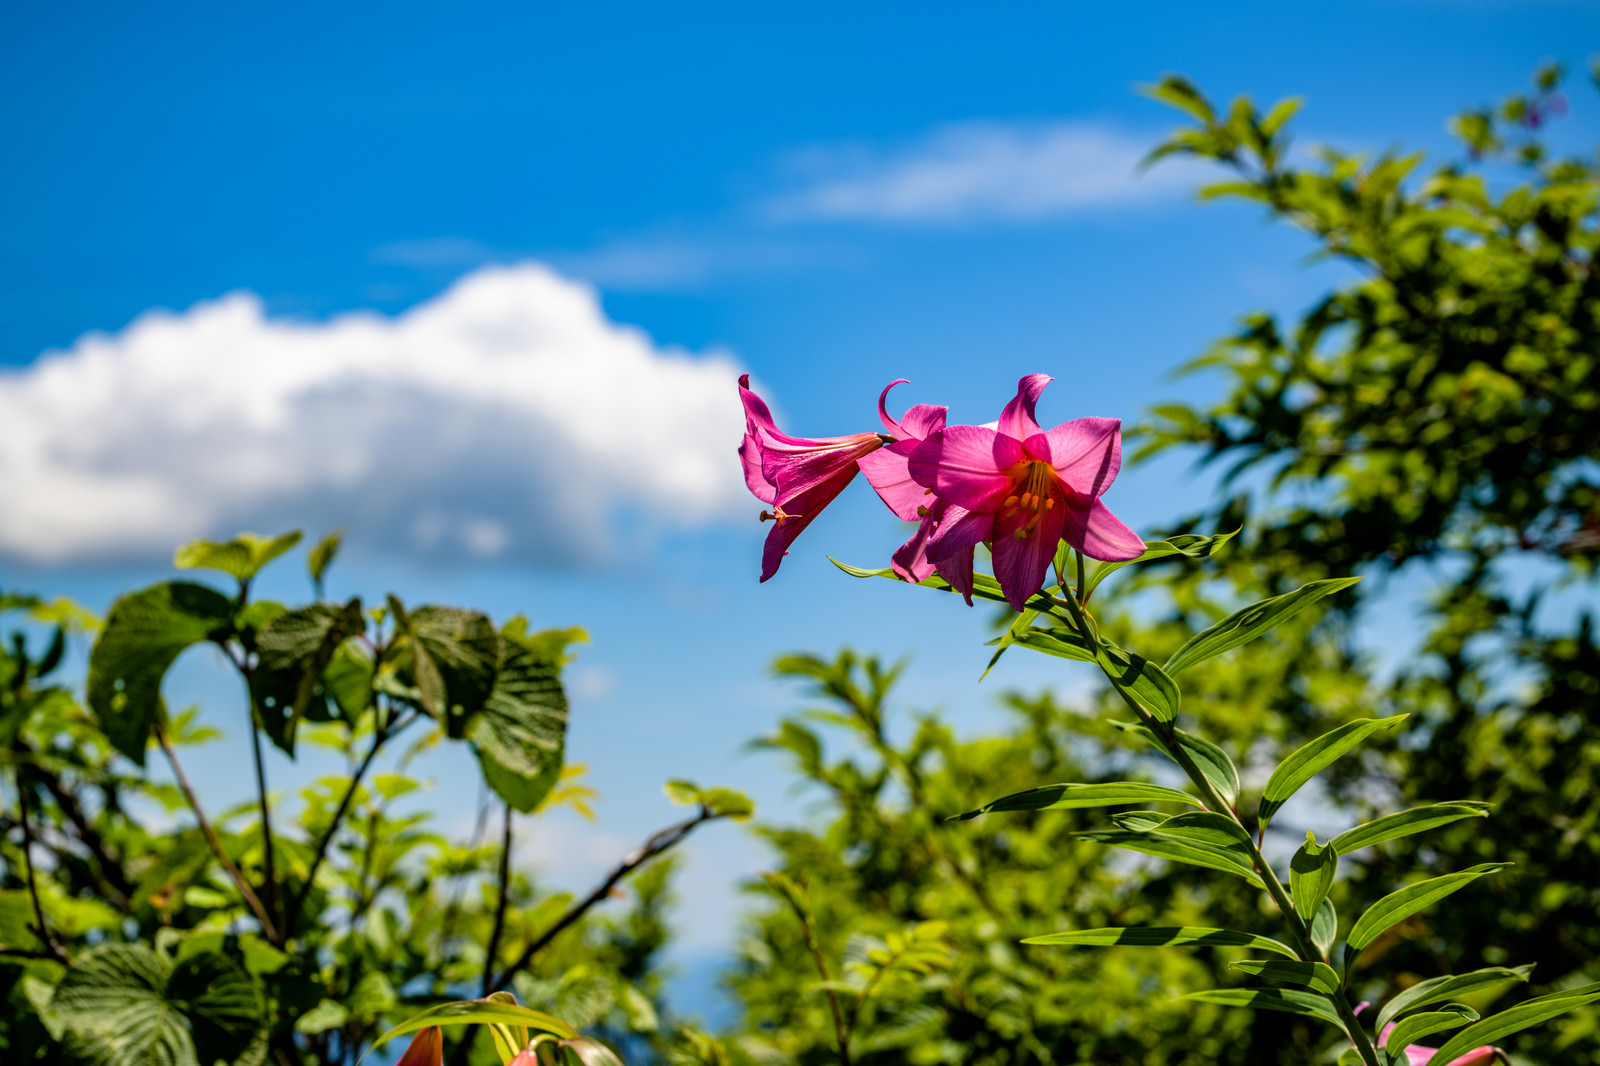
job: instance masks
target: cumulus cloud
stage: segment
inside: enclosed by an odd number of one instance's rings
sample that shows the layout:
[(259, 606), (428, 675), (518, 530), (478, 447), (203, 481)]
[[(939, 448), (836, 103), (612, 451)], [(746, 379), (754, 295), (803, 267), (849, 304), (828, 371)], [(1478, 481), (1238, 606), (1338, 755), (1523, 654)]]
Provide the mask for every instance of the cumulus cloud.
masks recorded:
[(1102, 126), (1071, 122), (1031, 123), (970, 122), (943, 126), (913, 143), (893, 151), (861, 146), (817, 148), (794, 159), (794, 167), (807, 177), (798, 188), (772, 199), (766, 209), (776, 220), (864, 220), (911, 223), (993, 220), (1028, 221), (1108, 206), (1173, 196), (1194, 187), (1193, 167), (1171, 162), (1141, 174), (1138, 166), (1155, 139), (1136, 137)]
[(593, 291), (537, 264), (479, 269), (433, 300), (392, 319), (361, 311), (320, 323), (269, 318), (251, 293), (232, 294), (181, 313), (150, 312), (116, 335), (93, 334), (0, 379), (0, 474), (7, 502), (0, 510), (0, 553), (44, 564), (166, 556), (185, 538), (254, 530), (345, 528), (352, 543), (409, 554), (501, 557), (550, 566), (586, 565), (603, 560), (621, 528), (642, 532), (719, 521), (746, 501), (733, 449), (743, 428), (732, 385), (740, 369), (728, 356), (660, 348), (642, 331), (608, 321)]

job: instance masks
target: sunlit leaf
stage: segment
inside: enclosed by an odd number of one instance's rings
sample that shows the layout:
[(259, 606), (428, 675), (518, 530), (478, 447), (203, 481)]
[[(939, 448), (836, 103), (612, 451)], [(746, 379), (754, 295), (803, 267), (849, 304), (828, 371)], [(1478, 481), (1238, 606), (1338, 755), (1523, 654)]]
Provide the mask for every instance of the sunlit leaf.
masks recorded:
[(1177, 650), (1165, 663), (1164, 668), (1169, 675), (1175, 675), (1185, 669), (1240, 646), (1264, 634), (1320, 600), (1357, 583), (1359, 578), (1352, 577), (1315, 581), (1284, 595), (1260, 601), (1233, 614), (1197, 634)]
[(1368, 946), (1384, 931), (1437, 901), (1465, 887), (1478, 878), (1508, 867), (1510, 863), (1490, 863), (1475, 866), (1465, 870), (1418, 882), (1384, 896), (1361, 915), (1347, 938), (1350, 947), (1358, 951)]
[(1181, 927), (1112, 927), (1070, 931), (1026, 938), (1022, 943), (1067, 946), (1186, 946), (1239, 947), (1269, 951), (1291, 959), (1297, 958), (1295, 951), (1287, 945), (1268, 937), (1225, 929), (1185, 926)]
[(1115, 782), (1099, 784), (1067, 783), (1039, 786), (998, 799), (973, 810), (954, 816), (949, 820), (968, 820), (990, 812), (1027, 811), (1096, 807), (1155, 802), (1170, 802), (1199, 805), (1195, 798), (1178, 790), (1158, 785), (1135, 782)]

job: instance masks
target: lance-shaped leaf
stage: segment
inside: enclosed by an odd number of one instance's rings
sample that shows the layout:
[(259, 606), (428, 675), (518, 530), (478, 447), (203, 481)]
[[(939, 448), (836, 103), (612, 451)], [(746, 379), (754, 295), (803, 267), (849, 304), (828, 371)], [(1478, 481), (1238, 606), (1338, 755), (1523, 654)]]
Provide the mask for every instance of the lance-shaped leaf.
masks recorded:
[(1470, 1007), (1459, 1004), (1450, 1004), (1440, 1011), (1419, 1013), (1409, 1016), (1397, 1024), (1385, 1040), (1384, 1047), (1398, 1051), (1435, 1033), (1457, 1028), (1478, 1020), (1479, 1014)]
[(279, 613), (261, 627), (256, 639), (258, 665), (251, 677), (252, 693), (264, 731), (278, 747), (293, 757), (296, 725), (308, 715), (315, 720), (326, 719), (325, 671), (341, 643), (364, 632), (365, 624), (360, 599), (354, 599), (343, 605), (321, 603)]
[(1290, 959), (1297, 958), (1294, 949), (1269, 937), (1226, 929), (1184, 926), (1180, 927), (1110, 927), (1062, 932), (1027, 938), (1021, 942), (1028, 944), (1070, 946), (1184, 946), (1237, 947), (1269, 951)]
[(1160, 721), (1170, 722), (1178, 715), (1181, 693), (1172, 678), (1159, 667), (1139, 656), (1108, 643), (1101, 646), (1095, 660), (1115, 686)]
[(1303, 916), (1316, 914), (1334, 882), (1339, 852), (1330, 844), (1323, 845), (1316, 842), (1314, 834), (1308, 832), (1306, 841), (1297, 851), (1290, 862), (1290, 889), (1296, 912)]
[(1318, 961), (1244, 960), (1230, 963), (1230, 967), (1276, 985), (1290, 984), (1308, 987), (1333, 995), (1339, 991), (1340, 983), (1337, 972), (1326, 963)]
[(263, 1004), (259, 992), (239, 967), (221, 953), (200, 953), (171, 963), (143, 944), (108, 944), (92, 948), (77, 957), (58, 986), (51, 1006), (68, 1028), (68, 1044), (83, 1058), (109, 1066), (191, 1066), (248, 1059), (262, 1027)]
[(1156, 857), (1203, 867), (1240, 876), (1259, 889), (1266, 887), (1248, 859), (1239, 851), (1200, 842), (1161, 835), (1157, 826), (1157, 831), (1146, 832), (1130, 831), (1109, 831), (1074, 834), (1078, 838), (1101, 842)]
[(1040, 786), (1009, 795), (971, 811), (954, 816), (950, 820), (969, 820), (986, 813), (1100, 807), (1153, 802), (1174, 802), (1198, 806), (1198, 801), (1182, 791), (1159, 785), (1135, 782), (1112, 782), (1108, 783), (1065, 783)]
[(579, 1034), (567, 1023), (544, 1012), (498, 1000), (453, 1001), (430, 1008), (400, 1023), (376, 1039), (368, 1053), (391, 1039), (427, 1028), (482, 1024), (494, 1024), (524, 1027), (528, 1030), (551, 1034), (562, 1039), (573, 1039)]
[(1158, 834), (1249, 855), (1252, 850), (1252, 841), (1247, 831), (1231, 818), (1211, 812), (1182, 814), (1165, 820), (1150, 830)]
[(1265, 1009), (1308, 1016), (1325, 1021), (1342, 1029), (1343, 1023), (1336, 1009), (1326, 996), (1313, 992), (1276, 988), (1252, 988), (1248, 989), (1213, 989), (1186, 994), (1183, 999), (1256, 1009)]
[(1026, 610), (1018, 614), (1002, 635), (986, 642), (987, 645), (996, 647), (990, 661), (980, 677), (980, 681), (986, 678), (1008, 648), (1016, 643), (1018, 637), (1031, 628), (1035, 621), (1039, 616), (1037, 611)]
[(1315, 581), (1284, 595), (1260, 601), (1237, 612), (1197, 634), (1177, 650), (1167, 661), (1164, 668), (1171, 675), (1244, 644), (1264, 634), (1318, 601), (1355, 584), (1360, 578), (1341, 578)]
[(1483, 876), (1508, 867), (1510, 863), (1490, 863), (1475, 866), (1468, 869), (1415, 883), (1383, 897), (1360, 916), (1347, 939), (1349, 947), (1357, 951), (1366, 948), (1384, 931)]
[(227, 631), (233, 610), (229, 600), (209, 587), (187, 582), (165, 582), (123, 597), (115, 603), (90, 654), (88, 685), (89, 705), (110, 742), (123, 754), (143, 767), (145, 749), (160, 711), (160, 686), (167, 671), (185, 649)]
[(1267, 821), (1294, 793), (1312, 777), (1352, 749), (1374, 732), (1396, 726), (1408, 716), (1402, 714), (1383, 719), (1361, 719), (1339, 727), (1311, 741), (1288, 756), (1274, 770), (1265, 786), (1258, 814), (1263, 822)]
[[(1008, 602), (998, 582), (990, 574), (974, 573), (972, 597), (1003, 603)], [(853, 566), (829, 557), (829, 561), (842, 571), (851, 576), (861, 578), (877, 577), (907, 583), (891, 568), (870, 569)], [(1045, 593), (1041, 592), (1031, 597), (1024, 605), (1024, 609), (1047, 613), (1065, 622), (1071, 619), (1063, 613), (1061, 606)], [(948, 592), (956, 591), (943, 579), (933, 575), (916, 584), (921, 587)]]
[(1430, 1064), (1441, 1066), (1475, 1048), (1490, 1044), (1506, 1036), (1540, 1024), (1567, 1012), (1600, 1000), (1600, 983), (1594, 983), (1529, 1000), (1468, 1026), (1444, 1044), (1430, 1059)]
[(1193, 534), (1180, 534), (1164, 540), (1145, 542), (1145, 553), (1131, 560), (1098, 563), (1088, 574), (1085, 589), (1086, 596), (1091, 594), (1106, 577), (1123, 567), (1181, 555), (1191, 558), (1204, 558), (1213, 555), (1241, 531), (1240, 530), (1208, 536)]
[(232, 540), (225, 542), (198, 540), (184, 544), (175, 552), (174, 565), (180, 569), (204, 568), (228, 573), (242, 582), (248, 582), (268, 563), (293, 547), (300, 541), (302, 535), (298, 530), (275, 537), (266, 537), (252, 533), (241, 533)]
[[(1229, 804), (1236, 803), (1240, 786), (1237, 769), (1223, 749), (1210, 741), (1173, 727), (1174, 747), (1184, 751)], [(1118, 729), (1137, 735), (1181, 765), (1174, 753), (1158, 735), (1143, 724), (1114, 722)]]
[(529, 812), (539, 807), (559, 779), (564, 755), (564, 738), (569, 708), (560, 677), (560, 665), (536, 645), (508, 628), (503, 634), (504, 654), (495, 675), (494, 686), (468, 729), (468, 736), (477, 754), (487, 784), (515, 810)]
[(1533, 968), (1532, 964), (1513, 968), (1491, 967), (1456, 975), (1447, 975), (1422, 981), (1398, 993), (1388, 1001), (1378, 1013), (1376, 1023), (1380, 1029), (1406, 1012), (1437, 1003), (1473, 994), (1488, 987), (1512, 981), (1528, 981)]
[(1338, 919), (1337, 912), (1331, 900), (1324, 897), (1310, 923), (1310, 934), (1313, 945), (1325, 956), (1329, 955), (1337, 938)]
[(1455, 801), (1412, 808), (1384, 816), (1341, 833), (1331, 842), (1341, 855), (1349, 855), (1355, 850), (1401, 838), (1469, 817), (1486, 817), (1492, 808), (1491, 804), (1472, 801)]
[(307, 563), (308, 571), (314, 585), (320, 590), (326, 571), (339, 551), (343, 536), (342, 531), (334, 531), (321, 539), (308, 554)]
[(1094, 661), (1094, 653), (1091, 647), (1073, 631), (1065, 627), (1028, 628), (1015, 636), (1012, 643), (1031, 650), (1073, 661)]

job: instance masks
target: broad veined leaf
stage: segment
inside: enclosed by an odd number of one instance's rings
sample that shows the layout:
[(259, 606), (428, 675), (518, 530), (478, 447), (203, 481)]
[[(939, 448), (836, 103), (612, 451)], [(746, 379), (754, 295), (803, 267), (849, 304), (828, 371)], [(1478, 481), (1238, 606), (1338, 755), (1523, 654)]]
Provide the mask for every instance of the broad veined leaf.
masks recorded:
[(219, 542), (204, 540), (191, 541), (178, 548), (174, 557), (174, 565), (180, 569), (210, 569), (228, 573), (242, 582), (248, 582), (268, 563), (293, 547), (300, 541), (302, 535), (298, 530), (275, 537), (266, 537), (252, 533), (241, 533), (231, 541)]
[(1226, 929), (1184, 926), (1180, 927), (1111, 927), (1071, 931), (1025, 938), (1022, 942), (1028, 944), (1068, 946), (1183, 946), (1238, 947), (1268, 951), (1292, 959), (1296, 958), (1295, 951), (1287, 945), (1268, 937)]
[(1318, 961), (1244, 960), (1230, 963), (1230, 967), (1276, 985), (1291, 984), (1308, 987), (1330, 994), (1339, 993), (1340, 982), (1337, 972), (1326, 963)]
[(338, 709), (343, 721), (353, 725), (371, 704), (375, 674), (375, 664), (371, 649), (360, 641), (348, 640), (335, 650), (323, 672), (323, 687)]
[(1408, 1011), (1474, 993), (1487, 987), (1514, 981), (1528, 981), (1533, 968), (1530, 964), (1514, 968), (1490, 967), (1458, 975), (1447, 975), (1422, 981), (1398, 993), (1389, 1000), (1378, 1013), (1376, 1023), (1379, 1029)]
[[(279, 748), (293, 757), (296, 724), (305, 716), (317, 721), (327, 717), (325, 671), (342, 643), (364, 632), (365, 622), (359, 598), (342, 605), (320, 603), (280, 613), (267, 622), (257, 634), (258, 665), (251, 677), (252, 692), (264, 731)], [(320, 702), (320, 713), (308, 713)]]
[(1163, 836), (1158, 825), (1155, 831), (1144, 832), (1128, 831), (1109, 831), (1074, 834), (1077, 838), (1101, 842), (1155, 857), (1191, 864), (1240, 876), (1258, 888), (1265, 888), (1264, 884), (1247, 857), (1242, 852), (1192, 840)]
[(1289, 755), (1274, 769), (1264, 789), (1258, 813), (1263, 822), (1267, 821), (1294, 793), (1312, 777), (1355, 747), (1368, 736), (1377, 731), (1394, 727), (1406, 719), (1407, 715), (1403, 714), (1381, 719), (1361, 719), (1339, 727), (1311, 741)]
[(470, 718), (482, 709), (494, 687), (501, 654), (501, 636), (482, 612), (439, 606), (425, 606), (402, 612), (391, 597), (391, 608), (404, 638), (395, 644), (402, 662), (407, 662), (422, 708), (444, 725), (447, 735), (454, 739), (463, 739)]
[(1190, 842), (1212, 846), (1248, 856), (1252, 850), (1252, 841), (1247, 831), (1235, 821), (1223, 815), (1206, 811), (1195, 813), (1187, 813), (1166, 819), (1150, 829), (1154, 833)]
[(1529, 1000), (1470, 1025), (1442, 1045), (1430, 1060), (1430, 1064), (1444, 1065), (1474, 1048), (1490, 1044), (1506, 1036), (1540, 1024), (1567, 1012), (1600, 1000), (1600, 983), (1594, 983)]
[(1338, 852), (1331, 844), (1317, 844), (1313, 833), (1308, 832), (1306, 841), (1297, 851), (1290, 862), (1290, 889), (1296, 912), (1303, 917), (1316, 914), (1334, 882), (1337, 868)]
[(1101, 562), (1088, 573), (1085, 589), (1086, 596), (1090, 595), (1107, 576), (1124, 567), (1182, 555), (1197, 559), (1212, 556), (1241, 531), (1235, 531), (1208, 536), (1193, 534), (1182, 534), (1158, 541), (1145, 541), (1145, 553), (1133, 559), (1115, 562)]
[(1260, 601), (1237, 612), (1197, 634), (1177, 650), (1167, 661), (1164, 668), (1169, 675), (1175, 675), (1183, 670), (1242, 645), (1264, 634), (1323, 598), (1354, 585), (1360, 578), (1341, 578), (1315, 581), (1284, 595)]
[(1418, 833), (1468, 817), (1486, 817), (1492, 808), (1491, 804), (1472, 801), (1455, 801), (1412, 808), (1379, 818), (1341, 833), (1331, 842), (1341, 855), (1348, 855), (1356, 850)]
[(221, 954), (205, 953), (184, 958), (174, 966), (143, 944), (108, 944), (89, 949), (75, 960), (57, 989), (51, 1005), (68, 1029), (71, 1044), (106, 1066), (194, 1066), (198, 1063), (233, 1062), (251, 1055), (261, 1031), (263, 1006), (260, 993), (238, 966)]
[[(1236, 803), (1240, 787), (1237, 769), (1223, 749), (1211, 742), (1173, 727), (1175, 747), (1184, 751), (1229, 804)], [(1177, 763), (1178, 759), (1158, 735), (1141, 723), (1113, 723), (1122, 730), (1138, 735)]]
[(1421, 881), (1384, 896), (1361, 915), (1346, 940), (1352, 949), (1359, 951), (1371, 944), (1382, 932), (1469, 884), (1478, 878), (1508, 867), (1510, 863), (1489, 863), (1475, 866), (1465, 870)]
[(529, 813), (540, 805), (558, 781), (563, 760), (568, 704), (560, 678), (560, 664), (524, 641), (508, 634), (503, 641), (504, 656), (495, 675), (494, 687), (468, 729), (468, 736), (477, 754), (487, 782), (513, 809)]
[(1242, 988), (1238, 989), (1213, 989), (1186, 994), (1183, 999), (1256, 1009), (1266, 1009), (1318, 1018), (1342, 1029), (1343, 1023), (1336, 1009), (1326, 996), (1314, 992), (1277, 988)]
[(89, 705), (110, 742), (122, 753), (143, 767), (145, 749), (160, 711), (160, 686), (167, 671), (185, 649), (227, 631), (232, 613), (232, 603), (212, 588), (188, 582), (165, 582), (123, 597), (114, 604), (90, 656), (88, 683)]
[(1164, 722), (1171, 722), (1177, 716), (1180, 704), (1180, 693), (1177, 685), (1167, 673), (1142, 657), (1108, 643), (1100, 646), (1095, 660), (1116, 687), (1129, 696), (1155, 718)]
[(1384, 1047), (1400, 1050), (1435, 1033), (1458, 1028), (1479, 1019), (1478, 1013), (1466, 1005), (1452, 1004), (1439, 1011), (1414, 1014), (1399, 1022), (1386, 1039)]
[(954, 816), (948, 820), (969, 820), (986, 813), (1096, 807), (1155, 802), (1171, 802), (1199, 806), (1195, 798), (1175, 789), (1153, 784), (1134, 782), (1098, 783), (1065, 783), (1040, 786), (1007, 796), (970, 811)]

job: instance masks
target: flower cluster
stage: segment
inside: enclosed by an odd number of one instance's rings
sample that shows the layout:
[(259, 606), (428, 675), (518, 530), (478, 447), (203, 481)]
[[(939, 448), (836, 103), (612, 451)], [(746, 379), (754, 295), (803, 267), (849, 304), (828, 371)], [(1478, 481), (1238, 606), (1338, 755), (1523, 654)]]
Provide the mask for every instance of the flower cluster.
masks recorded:
[(1044, 430), (1035, 419), (1035, 406), (1050, 376), (1026, 375), (996, 422), (985, 425), (947, 425), (947, 407), (918, 404), (897, 420), (887, 412), (888, 393), (905, 379), (892, 382), (879, 397), (879, 416), (885, 431), (830, 438), (797, 438), (778, 431), (766, 405), (749, 387), (747, 374), (739, 382), (748, 427), (739, 451), (750, 491), (773, 508), (760, 516), (775, 523), (766, 541), (761, 581), (771, 578), (797, 535), (861, 472), (897, 517), (919, 523), (913, 536), (893, 554), (893, 569), (906, 580), (919, 581), (936, 572), (971, 603), (975, 546), (983, 542), (991, 548), (995, 576), (1010, 605), (1018, 611), (1044, 584), (1060, 540), (1094, 559), (1121, 562), (1143, 553), (1144, 542), (1100, 501), (1119, 471), (1121, 454), (1120, 420), (1084, 417)]

